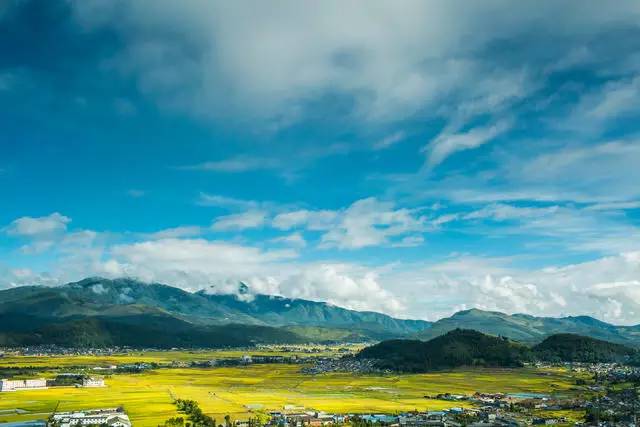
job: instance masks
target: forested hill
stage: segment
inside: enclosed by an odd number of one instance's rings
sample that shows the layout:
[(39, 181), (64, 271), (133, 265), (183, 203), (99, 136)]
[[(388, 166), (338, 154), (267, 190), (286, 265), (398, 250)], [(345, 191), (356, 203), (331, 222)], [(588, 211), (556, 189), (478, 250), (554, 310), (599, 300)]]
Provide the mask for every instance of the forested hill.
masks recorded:
[(554, 334), (570, 333), (621, 344), (633, 347), (640, 347), (640, 325), (630, 326), (620, 326), (607, 323), (588, 316), (572, 316), (556, 318), (552, 317), (540, 317), (524, 314), (510, 314), (475, 309), (471, 309), (458, 312), (449, 317), (438, 320), (429, 328), (419, 332), (408, 338), (427, 340), (437, 337), (457, 328), (464, 329), (472, 329), (487, 334), (497, 336), (503, 336), (516, 341), (533, 345)]
[(635, 350), (622, 345), (578, 335), (572, 334), (556, 334), (550, 336), (540, 343), (533, 347), (533, 352), (536, 358), (541, 360), (550, 361), (595, 362), (605, 362), (622, 361), (636, 354)]
[(535, 346), (529, 347), (502, 337), (490, 336), (474, 330), (456, 329), (429, 341), (411, 340), (389, 340), (366, 348), (357, 354), (356, 358), (374, 360), (376, 366), (381, 369), (404, 372), (422, 372), (466, 366), (505, 367), (513, 367), (522, 366), (524, 362), (540, 361), (559, 362), (626, 362), (637, 363), (640, 359), (640, 351), (618, 344), (573, 334), (559, 334), (551, 335)]
[(466, 366), (507, 367), (517, 367), (522, 365), (522, 361), (528, 357), (529, 349), (522, 345), (512, 342), (507, 339), (491, 336), (472, 330), (455, 329), (441, 336), (426, 342), (417, 340), (393, 340), (385, 341), (362, 350), (356, 357), (375, 360), (376, 366), (381, 369), (389, 369), (394, 371), (413, 372), (422, 372)]

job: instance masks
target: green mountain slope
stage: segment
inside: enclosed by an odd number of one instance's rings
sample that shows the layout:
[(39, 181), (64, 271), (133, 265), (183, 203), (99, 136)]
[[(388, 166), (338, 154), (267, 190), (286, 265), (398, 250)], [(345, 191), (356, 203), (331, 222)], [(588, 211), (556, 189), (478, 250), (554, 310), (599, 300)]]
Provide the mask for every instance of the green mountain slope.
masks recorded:
[(34, 317), (64, 319), (75, 317), (97, 317), (106, 318), (152, 314), (160, 312), (191, 324), (203, 327), (233, 324), (280, 327), (300, 327), (298, 333), (308, 333), (308, 339), (313, 340), (324, 338), (328, 340), (377, 340), (404, 336), (421, 331), (429, 327), (430, 323), (425, 321), (396, 319), (380, 313), (353, 311), (321, 302), (262, 295), (248, 295), (246, 285), (241, 284), (238, 295), (211, 295), (203, 292), (191, 293), (175, 287), (159, 284), (147, 284), (131, 279), (117, 279), (90, 278), (58, 287), (26, 286), (0, 291), (0, 314), (27, 313)]
[(415, 372), (421, 372), (465, 366), (510, 367), (521, 366), (521, 361), (527, 359), (529, 352), (528, 348), (503, 338), (492, 337), (473, 330), (456, 329), (443, 335), (426, 342), (417, 340), (391, 340), (363, 349), (356, 357), (363, 359), (372, 359), (376, 361), (376, 366), (382, 369), (389, 369), (394, 371)]
[(532, 348), (536, 358), (541, 360), (554, 361), (589, 362), (589, 363), (604, 362), (622, 361), (636, 354), (636, 351), (626, 346), (592, 338), (573, 334), (556, 334), (546, 338), (546, 339)]
[(521, 314), (508, 315), (503, 313), (473, 309), (456, 313), (450, 317), (435, 321), (430, 328), (415, 334), (411, 337), (422, 340), (428, 340), (446, 333), (457, 328), (472, 329), (495, 336), (503, 336), (516, 341), (533, 344), (541, 341), (547, 336), (560, 333), (571, 333), (632, 346), (640, 346), (640, 326), (615, 326), (587, 316), (566, 317), (562, 318), (538, 317)]
[(15, 314), (0, 314), (0, 345), (8, 346), (55, 345), (66, 347), (92, 347), (125, 346), (139, 348), (204, 347), (208, 348), (249, 346), (261, 343), (300, 343), (306, 340), (295, 333), (278, 328), (264, 326), (231, 324), (220, 326), (205, 326), (192, 324), (163, 313), (143, 314), (114, 317), (100, 316), (87, 317), (47, 318)]

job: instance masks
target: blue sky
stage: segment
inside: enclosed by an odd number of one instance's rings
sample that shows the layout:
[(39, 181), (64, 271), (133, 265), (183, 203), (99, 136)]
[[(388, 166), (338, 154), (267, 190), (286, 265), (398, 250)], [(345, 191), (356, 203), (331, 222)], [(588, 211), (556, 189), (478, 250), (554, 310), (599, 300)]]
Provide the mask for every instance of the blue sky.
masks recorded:
[(284, 1), (235, 4), (206, 1), (4, 1), (0, 7), (0, 241), (0, 287), (32, 283), (57, 284), (91, 275), (136, 277), (191, 289), (234, 292), (241, 279), (254, 291), (327, 301), (350, 308), (378, 310), (399, 316), (435, 319), (469, 307), (544, 315), (588, 314), (615, 323), (640, 323), (640, 31), (638, 2), (617, 2), (603, 10), (601, 2), (406, 2), (401, 9), (395, 2), (327, 2), (308, 4)]

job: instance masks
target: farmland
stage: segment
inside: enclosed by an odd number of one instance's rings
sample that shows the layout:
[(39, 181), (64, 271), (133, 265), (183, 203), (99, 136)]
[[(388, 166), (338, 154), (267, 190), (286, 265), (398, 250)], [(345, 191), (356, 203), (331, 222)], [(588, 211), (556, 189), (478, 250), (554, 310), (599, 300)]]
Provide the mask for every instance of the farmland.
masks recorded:
[[(56, 407), (61, 411), (123, 405), (135, 426), (156, 426), (176, 414), (173, 397), (197, 400), (204, 412), (219, 420), (229, 413), (235, 419), (247, 418), (252, 412), (281, 409), (286, 404), (333, 412), (391, 412), (418, 409), (429, 410), (465, 405), (464, 403), (425, 398), (441, 393), (471, 394), (475, 392), (520, 392), (574, 394), (575, 379), (568, 372), (561, 370), (543, 370), (531, 368), (513, 369), (463, 369), (446, 372), (404, 375), (359, 375), (348, 373), (328, 373), (314, 376), (301, 373), (301, 365), (254, 365), (240, 367), (200, 368), (163, 368), (136, 374), (116, 374), (106, 378), (107, 387), (91, 389), (77, 388), (53, 388), (0, 394), (0, 422), (47, 417)], [(9, 367), (41, 366), (41, 376), (54, 376), (53, 366), (64, 367), (83, 365), (96, 366), (107, 363), (121, 363), (139, 361), (193, 360), (194, 354), (166, 352), (107, 357), (77, 356), (61, 359), (46, 357), (8, 357), (0, 360), (0, 366)], [(213, 354), (195, 354), (195, 357), (220, 357), (220, 351)], [(16, 408), (25, 413), (15, 413)]]

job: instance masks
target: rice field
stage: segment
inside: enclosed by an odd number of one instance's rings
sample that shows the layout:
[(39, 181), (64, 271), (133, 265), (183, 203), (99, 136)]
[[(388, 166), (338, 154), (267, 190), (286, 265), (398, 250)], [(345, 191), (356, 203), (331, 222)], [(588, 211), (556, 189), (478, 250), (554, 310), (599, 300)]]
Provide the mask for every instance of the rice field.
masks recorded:
[[(108, 387), (91, 389), (75, 388), (62, 388), (0, 393), (0, 422), (44, 418), (57, 408), (61, 411), (105, 407), (124, 406), (135, 426), (156, 426), (176, 414), (172, 397), (197, 400), (204, 412), (220, 421), (228, 413), (235, 419), (247, 418), (252, 412), (282, 409), (285, 404), (332, 412), (354, 413), (371, 412), (391, 412), (417, 409), (432, 410), (465, 405), (426, 397), (447, 392), (451, 393), (470, 394), (477, 392), (525, 392), (571, 394), (575, 379), (563, 370), (547, 371), (526, 368), (520, 369), (479, 369), (408, 375), (358, 375), (346, 373), (330, 373), (313, 376), (302, 374), (300, 365), (251, 365), (246, 367), (197, 369), (160, 369), (139, 374), (114, 375), (105, 379)], [(11, 412), (17, 409), (25, 413)]]
[[(238, 350), (225, 350), (163, 351), (131, 351), (127, 353), (95, 356), (91, 355), (18, 356), (8, 354), (0, 358), (0, 368), (34, 367), (38, 368), (86, 366), (87, 367), (128, 364), (139, 362), (164, 364), (178, 361), (207, 361), (213, 359), (225, 359), (238, 358), (247, 354), (254, 356), (271, 356), (326, 357), (335, 355), (339, 347), (310, 347), (306, 352), (304, 346), (296, 350), (264, 349)], [(346, 347), (354, 352), (363, 347), (360, 345), (339, 346)]]

